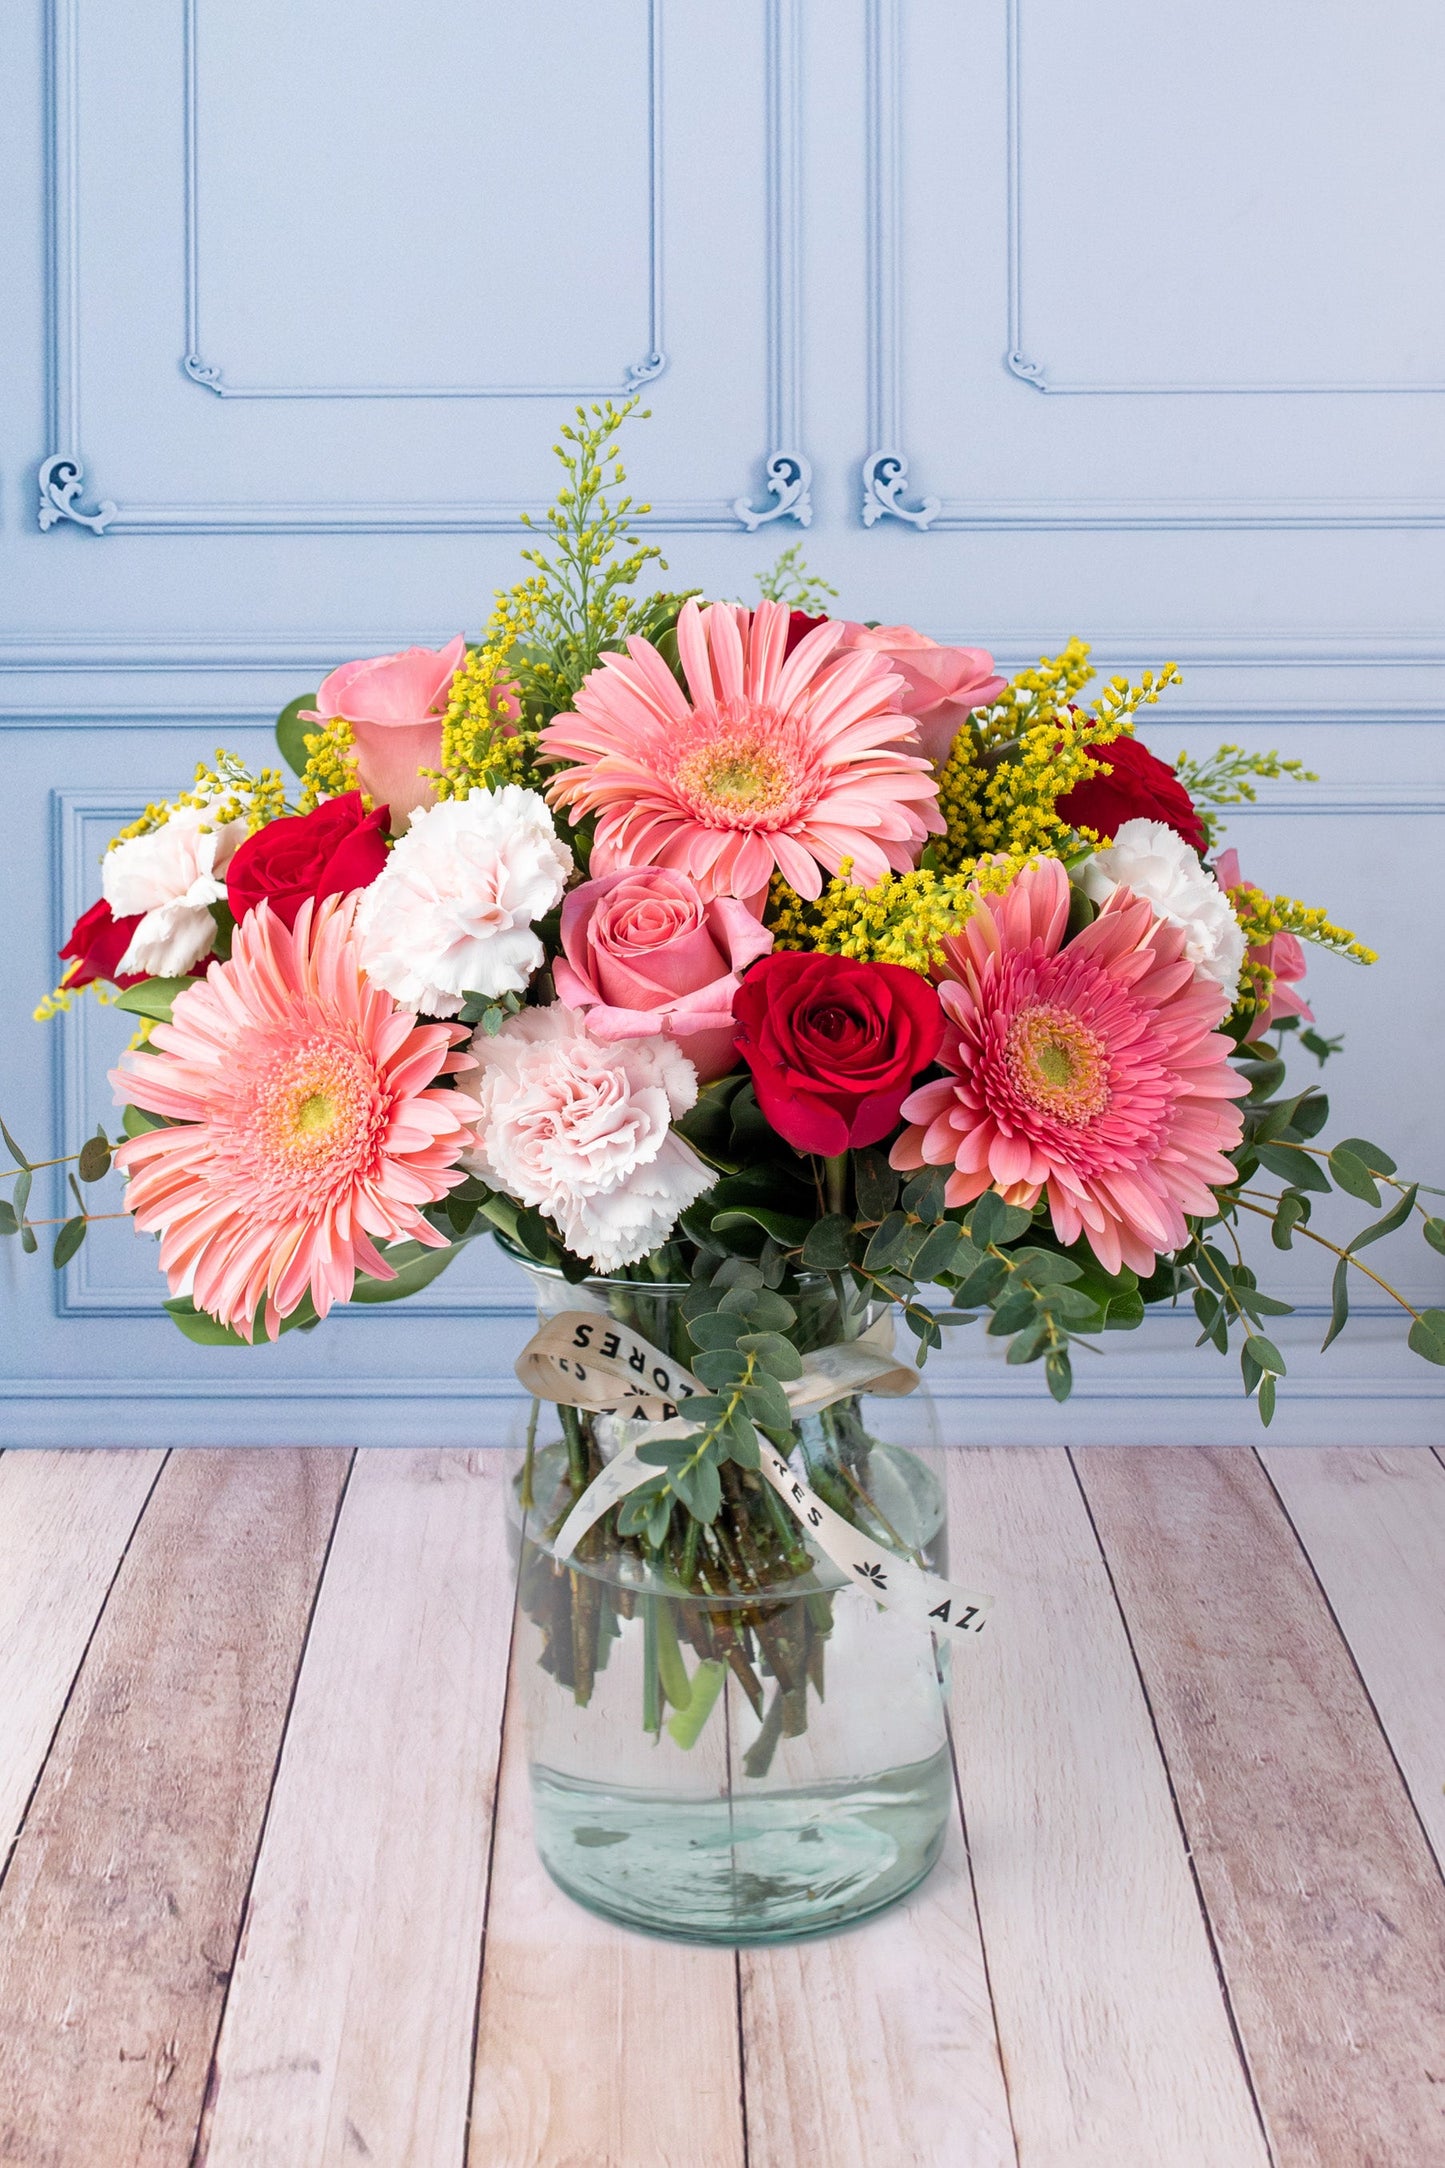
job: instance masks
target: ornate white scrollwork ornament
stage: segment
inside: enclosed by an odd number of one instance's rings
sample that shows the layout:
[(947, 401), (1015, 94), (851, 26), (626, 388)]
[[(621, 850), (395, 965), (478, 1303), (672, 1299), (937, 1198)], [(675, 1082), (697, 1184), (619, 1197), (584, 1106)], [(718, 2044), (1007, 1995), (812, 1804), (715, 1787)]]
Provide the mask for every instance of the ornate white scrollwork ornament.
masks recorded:
[(941, 509), (941, 499), (931, 496), (925, 497), (915, 506), (905, 505), (901, 500), (907, 485), (908, 470), (907, 459), (895, 452), (881, 449), (865, 460), (862, 471), (862, 520), (865, 527), (872, 527), (883, 517), (895, 517), (918, 529), (926, 529)]
[(78, 459), (59, 453), (46, 459), (41, 465), (38, 475), (39, 499), (38, 523), (41, 531), (47, 531), (64, 519), (99, 535), (117, 515), (117, 505), (111, 500), (103, 500), (94, 512), (86, 513), (77, 504), (83, 485), (83, 468)]
[(813, 513), (811, 490), (812, 471), (810, 462), (800, 454), (781, 451), (772, 454), (766, 463), (766, 487), (776, 501), (758, 508), (743, 496), (735, 500), (732, 508), (743, 526), (752, 532), (773, 521), (790, 516), (805, 528), (811, 524)]

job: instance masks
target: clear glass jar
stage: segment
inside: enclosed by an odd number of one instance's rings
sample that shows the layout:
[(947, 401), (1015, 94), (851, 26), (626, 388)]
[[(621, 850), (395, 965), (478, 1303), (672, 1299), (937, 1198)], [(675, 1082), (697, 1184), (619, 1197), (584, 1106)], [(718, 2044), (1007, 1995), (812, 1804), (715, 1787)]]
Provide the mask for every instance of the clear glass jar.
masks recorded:
[[(919, 1625), (883, 1609), (808, 1542), (762, 1476), (725, 1468), (723, 1511), (706, 1533), (677, 1511), (674, 1535), (659, 1557), (615, 1533), (615, 1514), (598, 1523), (564, 1565), (551, 1543), (574, 1500), (633, 1427), (611, 1417), (543, 1406), (542, 1421), (563, 1434), (531, 1449), (514, 1488), (514, 1538), (520, 1546), (519, 1671), (539, 1853), (553, 1878), (580, 1903), (624, 1925), (695, 1941), (730, 1945), (786, 1940), (846, 1925), (895, 1902), (937, 1861), (950, 1811), (952, 1783), (944, 1715), (944, 1652)], [(935, 1571), (946, 1570), (943, 1490), (914, 1454), (871, 1437), (856, 1396), (794, 1427), (794, 1463), (825, 1499), (882, 1546), (909, 1551)], [(693, 1352), (681, 1311), (688, 1284), (596, 1279), (575, 1283), (517, 1257), (536, 1291), (541, 1319), (574, 1308), (610, 1313), (682, 1362)], [(803, 1284), (796, 1333), (801, 1351), (842, 1337), (834, 1287), (822, 1277)], [(849, 1338), (871, 1320), (867, 1310), (847, 1320)]]

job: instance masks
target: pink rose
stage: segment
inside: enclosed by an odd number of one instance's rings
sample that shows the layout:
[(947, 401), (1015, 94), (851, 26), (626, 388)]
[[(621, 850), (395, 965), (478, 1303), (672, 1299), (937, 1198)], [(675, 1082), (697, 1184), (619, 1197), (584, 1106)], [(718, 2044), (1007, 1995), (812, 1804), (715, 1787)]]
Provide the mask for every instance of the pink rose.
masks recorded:
[(849, 622), (840, 651), (865, 650), (883, 654), (905, 682), (900, 711), (916, 723), (918, 749), (938, 768), (946, 761), (954, 736), (972, 710), (992, 704), (1006, 687), (1007, 679), (994, 673), (992, 656), (983, 649), (944, 647), (907, 626), (867, 626)]
[(459, 635), (438, 652), (416, 646), (398, 654), (351, 662), (333, 671), (320, 686), (315, 711), (301, 711), (303, 720), (324, 722), (339, 717), (352, 723), (359, 782), (375, 803), (389, 805), (392, 833), (403, 832), (413, 812), (436, 801), (433, 787), (419, 777), (419, 769), (439, 767), (443, 721), (452, 681), (465, 655), (465, 639)]
[(706, 1083), (735, 1066), (733, 1004), (742, 970), (772, 947), (772, 935), (740, 899), (724, 895), (703, 903), (692, 880), (667, 867), (647, 866), (615, 872), (579, 885), (564, 899), (561, 921), (562, 954), (552, 968), (559, 1001), (584, 1012), (591, 1036), (605, 1042), (662, 1034), (672, 1037)]
[[(1249, 1025), (1248, 1039), (1255, 1039), (1268, 1031), (1280, 1016), (1294, 1016), (1307, 1023), (1315, 1022), (1314, 1013), (1294, 987), (1306, 976), (1307, 964), (1304, 951), (1296, 936), (1283, 929), (1266, 942), (1253, 945), (1246, 952), (1248, 961), (1267, 967), (1274, 975), (1268, 1000)], [(1228, 892), (1244, 884), (1237, 852), (1232, 848), (1217, 855), (1212, 868), (1220, 887)]]

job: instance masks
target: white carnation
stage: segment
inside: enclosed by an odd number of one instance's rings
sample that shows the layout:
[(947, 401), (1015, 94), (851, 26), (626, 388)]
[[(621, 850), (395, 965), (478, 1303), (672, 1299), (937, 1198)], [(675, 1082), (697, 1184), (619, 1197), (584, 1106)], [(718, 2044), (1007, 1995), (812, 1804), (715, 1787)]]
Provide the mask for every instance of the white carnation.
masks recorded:
[(408, 831), (398, 839), (381, 873), (365, 892), (355, 920), (366, 974), (406, 1007), (439, 1017), (458, 1014), (467, 991), (491, 997), (522, 992), (545, 954), (532, 925), (559, 902), (573, 866), (572, 852), (558, 840), (549, 808), (537, 793), (510, 784), (494, 792), (475, 789), (464, 799), (444, 801), (413, 814)]
[(697, 1071), (671, 1040), (661, 1036), (602, 1044), (589, 1034), (582, 1014), (560, 1005), (526, 1009), (490, 1038), (479, 1030), (471, 1045), (481, 1067), (459, 1078), (459, 1087), (478, 1096), (482, 1111), (476, 1146), (462, 1161), (494, 1186), (553, 1219), (571, 1250), (606, 1273), (643, 1258), (669, 1237), (680, 1213), (710, 1187), (715, 1176), (670, 1125), (697, 1100)]
[(1112, 844), (1097, 851), (1075, 876), (1087, 895), (1101, 906), (1117, 887), (1125, 887), (1151, 904), (1157, 915), (1180, 928), (1187, 935), (1185, 952), (1198, 971), (1216, 981), (1232, 999), (1237, 991), (1246, 941), (1227, 896), (1194, 850), (1165, 823), (1136, 818), (1120, 825)]
[(217, 823), (209, 806), (180, 806), (157, 830), (114, 844), (104, 857), (102, 875), (103, 896), (117, 919), (140, 914), (141, 921), (117, 967), (117, 973), (180, 977), (211, 950), (218, 930), (209, 906), (225, 899), (224, 869), (248, 830), (243, 820)]

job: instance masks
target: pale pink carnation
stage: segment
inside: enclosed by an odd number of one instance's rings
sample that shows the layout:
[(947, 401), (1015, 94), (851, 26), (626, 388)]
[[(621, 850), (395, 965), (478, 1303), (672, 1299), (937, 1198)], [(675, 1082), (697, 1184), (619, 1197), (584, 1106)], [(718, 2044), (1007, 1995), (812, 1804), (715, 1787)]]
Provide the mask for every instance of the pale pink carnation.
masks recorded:
[(1093, 922), (1064, 946), (1069, 912), (1069, 880), (1060, 862), (1046, 858), (1025, 869), (1002, 896), (984, 895), (949, 950), (939, 995), (948, 1020), (939, 1059), (950, 1075), (919, 1087), (902, 1105), (909, 1127), (892, 1148), (895, 1167), (952, 1166), (945, 1194), (949, 1205), (967, 1204), (988, 1188), (1031, 1210), (1046, 1193), (1055, 1234), (1068, 1245), (1083, 1237), (1107, 1271), (1128, 1265), (1141, 1274), (1189, 1239), (1185, 1215), (1215, 1212), (1213, 1187), (1237, 1179), (1226, 1153), (1240, 1142), (1246, 1081), (1229, 1066), (1230, 1040), (1218, 1030), (1230, 1000), (1218, 983), (1194, 970), (1184, 932), (1120, 886)]
[(629, 639), (627, 656), (608, 652), (575, 695), (574, 711), (556, 717), (541, 733), (544, 753), (570, 763), (548, 792), (576, 818), (599, 813), (590, 870), (597, 875), (646, 864), (663, 864), (694, 879), (703, 897), (730, 895), (761, 902), (774, 869), (803, 897), (821, 894), (820, 866), (836, 874), (846, 858), (859, 885), (873, 885), (889, 871), (911, 869), (927, 836), (945, 829), (929, 764), (910, 749), (914, 725), (897, 713), (902, 681), (878, 654), (836, 652), (845, 627), (829, 620), (811, 630), (784, 660), (791, 612), (780, 604), (699, 606), (689, 601), (677, 621), (677, 644), (687, 695), (653, 644)]
[(686, 1057), (662, 1036), (604, 1045), (591, 1036), (581, 1015), (561, 1004), (526, 1009), (490, 1037), (479, 1030), (473, 1042), (480, 1072), (463, 1082), (479, 1099), (481, 1115), (468, 1164), (494, 1187), (553, 1219), (570, 1250), (606, 1273), (638, 1260), (667, 1240), (681, 1212), (711, 1186), (716, 1177), (670, 1125), (697, 1100), (697, 1074)]
[(245, 820), (219, 821), (212, 806), (177, 806), (159, 828), (112, 844), (102, 863), (103, 896), (116, 918), (140, 916), (117, 970), (120, 975), (183, 976), (213, 949), (218, 926), (209, 906), (226, 900), (225, 868), (247, 833)]
[(434, 1088), (439, 1077), (475, 1066), (452, 1048), (466, 1034), (457, 1026), (419, 1022), (363, 976), (353, 929), (355, 894), (302, 904), (291, 931), (264, 900), (236, 928), (231, 957), (174, 1000), (172, 1021), (152, 1029), (149, 1051), (126, 1054), (110, 1076), (117, 1098), (174, 1122), (121, 1144), (116, 1163), (129, 1178), (124, 1202), (141, 1230), (161, 1234), (160, 1262), (172, 1289), (250, 1340), (259, 1307), (271, 1339), (309, 1291), (319, 1316), (350, 1297), (357, 1271), (388, 1280), (396, 1275), (375, 1244), (408, 1240), (443, 1248), (449, 1240), (420, 1214), (465, 1178), (458, 1159), (475, 1117), (475, 1103), (453, 1087)]

